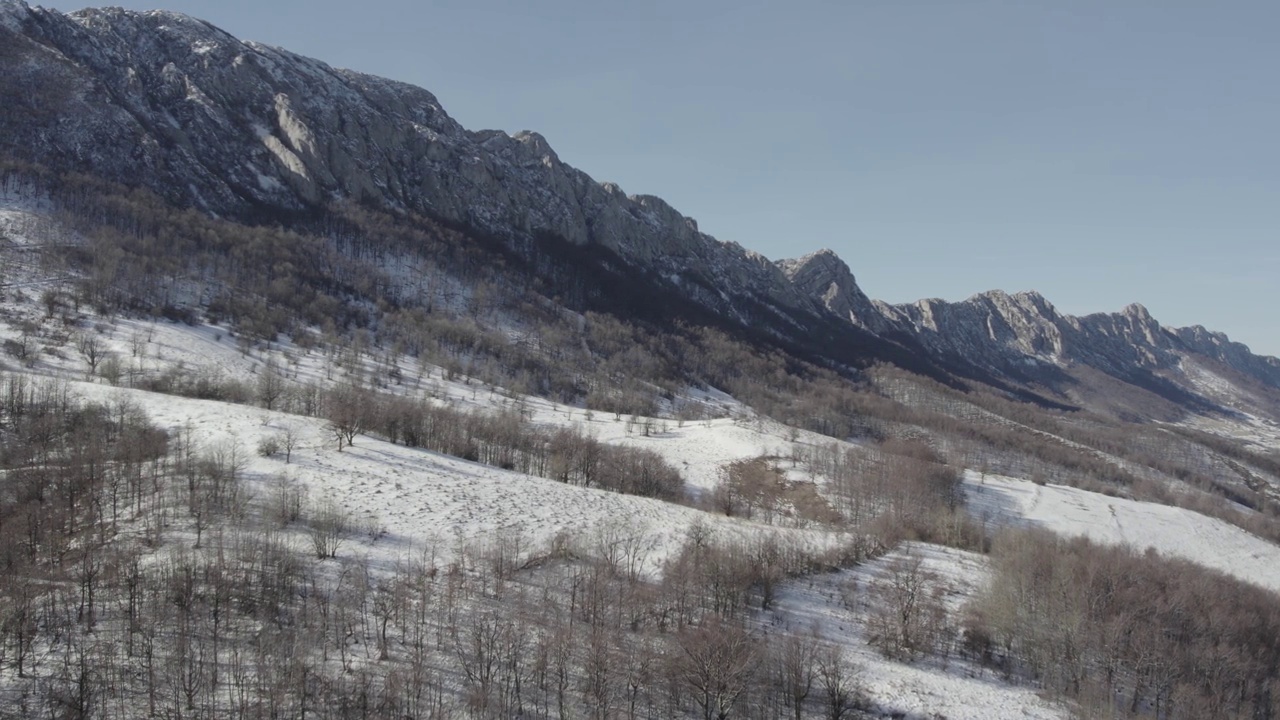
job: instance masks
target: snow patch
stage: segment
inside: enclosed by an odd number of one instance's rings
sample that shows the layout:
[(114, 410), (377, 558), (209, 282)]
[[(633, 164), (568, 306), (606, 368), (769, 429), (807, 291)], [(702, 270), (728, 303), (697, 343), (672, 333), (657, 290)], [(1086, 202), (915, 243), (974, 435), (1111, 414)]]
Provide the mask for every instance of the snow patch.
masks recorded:
[(304, 179), (311, 180), (305, 164), (295, 153), (271, 133), (269, 129), (256, 122), (253, 126), (255, 133), (266, 149), (272, 153), (285, 169)]

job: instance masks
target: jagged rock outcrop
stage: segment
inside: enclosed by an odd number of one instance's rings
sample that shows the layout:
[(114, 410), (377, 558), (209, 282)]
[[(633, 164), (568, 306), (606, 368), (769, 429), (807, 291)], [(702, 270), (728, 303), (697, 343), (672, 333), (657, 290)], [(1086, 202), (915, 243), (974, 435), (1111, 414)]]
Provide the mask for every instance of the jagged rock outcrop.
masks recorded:
[(822, 249), (800, 258), (780, 260), (777, 265), (800, 292), (817, 300), (834, 314), (870, 331), (878, 333), (884, 331), (887, 327), (882, 313), (872, 300), (861, 290), (847, 264), (829, 249)]
[[(877, 333), (907, 335), (934, 354), (967, 361), (1007, 376), (1034, 376), (1037, 367), (1083, 365), (1127, 381), (1154, 376), (1178, 379), (1183, 360), (1196, 355), (1217, 362), (1274, 388), (1280, 388), (1280, 359), (1252, 354), (1247, 347), (1201, 327), (1165, 328), (1142, 305), (1134, 303), (1115, 313), (1099, 313), (1078, 317), (1060, 313), (1045, 297), (1033, 291), (1010, 294), (997, 290), (978, 294), (957, 303), (932, 298), (898, 306), (872, 301), (879, 315), (868, 320), (858, 319), (859, 314), (850, 312), (851, 321)], [(1201, 390), (1184, 377), (1178, 385), (1193, 395)], [(862, 291), (842, 289), (840, 296), (859, 297)], [(831, 293), (818, 293), (815, 297), (825, 300)]]
[(797, 289), (843, 319), (877, 335), (910, 339), (932, 354), (995, 372), (1000, 376), (1021, 378), (1037, 376), (1037, 369), (1083, 365), (1129, 381), (1142, 373), (1175, 375), (1188, 353), (1203, 356), (1280, 389), (1280, 360), (1253, 355), (1246, 346), (1200, 327), (1176, 329), (1162, 327), (1141, 304), (1132, 304), (1117, 313), (1101, 313), (1078, 317), (1062, 314), (1042, 295), (1032, 290), (1010, 294), (998, 290), (981, 293), (960, 302), (928, 299), (895, 306), (871, 299), (859, 288), (847, 264), (832, 251), (824, 249), (796, 259), (781, 260), (776, 263)]
[(1070, 333), (1070, 324), (1063, 328), (1062, 318), (1048, 301), (1036, 293), (1007, 294), (1001, 291), (993, 291), (974, 296), (960, 303), (950, 303), (936, 299), (922, 300), (912, 304), (895, 306), (877, 303), (883, 318), (882, 325), (914, 337), (931, 351), (965, 357), (982, 365), (1000, 368), (1030, 362), (1049, 362), (1062, 351), (1064, 329)]
[(1176, 370), (1187, 352), (1202, 355), (1273, 386), (1280, 387), (1280, 360), (1253, 355), (1248, 348), (1202, 328), (1174, 329), (1164, 328), (1142, 305), (1135, 303), (1116, 313), (1100, 313), (1079, 317), (1061, 314), (1042, 295), (1030, 291), (1010, 295), (998, 290), (979, 294), (959, 303), (951, 303), (934, 299), (900, 306), (879, 305), (889, 325), (914, 336), (926, 347), (936, 352), (975, 359), (985, 366), (1009, 369), (1036, 363), (1064, 365), (1080, 363), (1118, 377), (1129, 377), (1135, 369), (1155, 372)]
[(1173, 329), (1169, 331), (1178, 338), (1188, 350), (1218, 361), (1232, 368), (1263, 380), (1269, 384), (1280, 387), (1280, 360), (1274, 357), (1254, 355), (1245, 344), (1231, 341), (1224, 333), (1210, 331), (1199, 325)]
[(1077, 317), (1060, 313), (1048, 300), (1034, 290), (1009, 294), (999, 290), (980, 293), (957, 303), (932, 298), (895, 306), (871, 299), (859, 288), (849, 267), (830, 250), (822, 250), (797, 259), (781, 260), (777, 264), (796, 287), (836, 315), (861, 328), (884, 337), (908, 339), (932, 355), (954, 364), (965, 363), (1014, 381), (1043, 380), (1056, 374), (1052, 371), (1084, 366), (1168, 395), (1198, 395), (1206, 391), (1182, 370), (1184, 361), (1198, 357), (1218, 363), (1273, 388), (1280, 389), (1280, 359), (1253, 355), (1246, 346), (1198, 326), (1189, 328), (1164, 328), (1142, 305), (1134, 303), (1115, 313), (1100, 313)]

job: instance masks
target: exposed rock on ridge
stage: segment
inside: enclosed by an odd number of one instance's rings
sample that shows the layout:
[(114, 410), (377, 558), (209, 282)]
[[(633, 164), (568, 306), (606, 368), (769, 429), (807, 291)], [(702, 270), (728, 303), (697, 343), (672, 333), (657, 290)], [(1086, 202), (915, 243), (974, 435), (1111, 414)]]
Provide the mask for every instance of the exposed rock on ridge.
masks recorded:
[(853, 275), (845, 262), (829, 249), (823, 249), (797, 259), (780, 260), (776, 264), (801, 293), (818, 301), (836, 315), (870, 331), (878, 333), (887, 328), (881, 312), (870, 298), (859, 288)]
[(821, 250), (800, 258), (778, 261), (778, 265), (798, 289), (840, 317), (861, 328), (885, 337), (910, 339), (933, 354), (1014, 377), (1035, 376), (1038, 369), (1081, 364), (1129, 381), (1139, 372), (1175, 375), (1188, 354), (1197, 354), (1280, 389), (1280, 359), (1253, 355), (1246, 346), (1198, 326), (1190, 328), (1165, 328), (1140, 304), (1131, 304), (1118, 313), (1101, 313), (1078, 317), (1060, 313), (1045, 297), (1033, 291), (1010, 294), (998, 290), (981, 293), (958, 303), (932, 298), (898, 306), (872, 300), (860, 289), (847, 265), (830, 250)]
[(931, 298), (900, 306), (874, 302), (881, 315), (868, 321), (852, 321), (879, 334), (899, 334), (909, 336), (933, 353), (969, 361), (1007, 374), (1022, 375), (1040, 365), (1085, 365), (1119, 378), (1131, 379), (1137, 371), (1175, 375), (1185, 357), (1193, 353), (1223, 364), (1275, 388), (1280, 388), (1280, 359), (1252, 354), (1246, 346), (1198, 326), (1190, 328), (1165, 328), (1140, 304), (1131, 304), (1119, 312), (1092, 314), (1080, 317), (1062, 314), (1038, 292), (1008, 293), (997, 290), (979, 294), (956, 303)]

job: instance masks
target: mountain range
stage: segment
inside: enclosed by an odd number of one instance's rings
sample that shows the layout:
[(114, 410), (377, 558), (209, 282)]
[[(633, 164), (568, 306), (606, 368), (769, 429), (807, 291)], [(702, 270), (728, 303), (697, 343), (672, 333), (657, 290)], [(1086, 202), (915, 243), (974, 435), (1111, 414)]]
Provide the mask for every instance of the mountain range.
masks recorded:
[(249, 223), (288, 223), (314, 217), (334, 202), (353, 202), (406, 218), (424, 216), (535, 256), (548, 242), (589, 250), (596, 261), (643, 283), (642, 291), (678, 298), (717, 321), (751, 331), (758, 340), (838, 368), (888, 362), (959, 384), (978, 382), (1050, 405), (1099, 407), (1124, 414), (1196, 412), (1256, 413), (1280, 419), (1280, 362), (1203, 327), (1166, 328), (1137, 303), (1114, 313), (1066, 316), (1038, 293), (991, 291), (955, 303), (934, 299), (893, 306), (865, 296), (846, 263), (828, 249), (776, 263), (735, 243), (715, 239), (656, 195), (631, 195), (562, 162), (541, 134), (466, 129), (451, 118), (430, 92), (401, 83), (341, 69), (267, 45), (241, 41), (205, 22), (176, 13), (94, 9), (66, 14), (7, 0), (0, 7), (0, 97), (0, 152), (25, 161), (148, 189), (176, 206)]

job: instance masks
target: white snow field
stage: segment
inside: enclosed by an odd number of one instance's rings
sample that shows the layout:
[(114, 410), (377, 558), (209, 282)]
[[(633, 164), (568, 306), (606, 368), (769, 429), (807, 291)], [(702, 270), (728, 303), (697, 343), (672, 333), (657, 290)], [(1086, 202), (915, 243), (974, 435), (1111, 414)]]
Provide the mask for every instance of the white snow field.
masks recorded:
[[(678, 546), (690, 524), (701, 519), (719, 532), (745, 537), (764, 527), (660, 501), (570, 486), (361, 436), (353, 446), (338, 453), (323, 421), (250, 407), (157, 394), (110, 386), (100, 380), (71, 382), (77, 394), (107, 402), (126, 397), (141, 406), (157, 425), (176, 431), (189, 427), (198, 444), (206, 448), (237, 442), (249, 458), (248, 475), (262, 493), (278, 475), (305, 485), (312, 500), (335, 499), (360, 523), (381, 523), (388, 535), (377, 542), (362, 541), (350, 551), (368, 555), (375, 565), (392, 561), (430, 542), (444, 563), (463, 542), (486, 542), (501, 533), (517, 533), (528, 552), (537, 552), (563, 532), (590, 536), (595, 527), (644, 536), (652, 547), (647, 567), (652, 571)], [(1073, 488), (968, 472), (966, 484), (971, 512), (994, 522), (1036, 525), (1067, 536), (1084, 535), (1101, 542), (1153, 548), (1164, 555), (1184, 558), (1274, 590), (1280, 590), (1280, 548), (1229, 524), (1188, 510), (1116, 498)], [(653, 418), (647, 437), (638, 428), (646, 421), (511, 394), (464, 378), (446, 380), (441, 369), (404, 363), (405, 383), (385, 390), (433, 396), (438, 402), (475, 410), (521, 406), (533, 423), (581, 426), (602, 441), (651, 449), (679, 469), (695, 492), (715, 488), (723, 464), (760, 455), (790, 457), (794, 445), (833, 440), (801, 431), (793, 444), (788, 428), (756, 416), (728, 396), (702, 394), (698, 399), (723, 418), (683, 422)], [(101, 323), (96, 331), (127, 368), (149, 373), (172, 367), (200, 368), (250, 382), (265, 364), (263, 350), (244, 352), (225, 328), (132, 320)], [(849, 646), (868, 666), (868, 682), (876, 699), (896, 698), (905, 712), (923, 706), (949, 717), (992, 717), (961, 714), (941, 699), (957, 697), (956, 706), (983, 707), (982, 693), (1009, 693), (1039, 703), (1032, 693), (951, 670), (886, 662), (857, 640)], [(285, 342), (270, 352), (292, 381), (323, 381), (342, 374), (321, 351), (306, 351)], [(290, 462), (255, 455), (259, 439), (280, 433), (293, 426), (303, 441)], [(41, 354), (36, 373), (83, 379), (86, 366), (72, 348), (60, 354)], [(824, 546), (842, 539), (818, 530), (771, 529), (799, 543)], [(940, 563), (972, 568), (977, 560), (938, 549)], [(792, 589), (801, 596), (831, 579), (818, 579)], [(1027, 717), (1058, 717), (1043, 706)], [(799, 616), (819, 611), (800, 607)], [(857, 573), (875, 572), (872, 564)]]
[[(161, 427), (190, 434), (200, 447), (208, 449), (236, 442), (247, 456), (246, 477), (256, 493), (270, 492), (274, 479), (284, 476), (304, 486), (312, 500), (331, 499), (350, 512), (358, 526), (380, 525), (387, 534), (376, 541), (356, 532), (341, 553), (369, 558), (371, 568), (384, 568), (430, 545), (439, 563), (449, 563), (462, 545), (518, 536), (522, 554), (542, 553), (561, 533), (589, 543), (596, 534), (610, 532), (642, 537), (648, 548), (647, 570), (652, 573), (679, 546), (689, 525), (702, 521), (718, 534), (745, 538), (760, 532), (775, 532), (787, 541), (822, 548), (846, 539), (821, 530), (770, 528), (651, 499), (575, 487), (362, 436), (340, 453), (323, 421), (253, 407), (163, 395), (84, 380), (85, 362), (68, 346), (60, 355), (43, 352), (34, 372), (68, 379), (73, 390), (86, 398), (109, 403), (125, 400), (137, 404)], [(852, 571), (803, 579), (782, 588), (776, 608), (766, 620), (798, 629), (816, 627), (863, 667), (862, 681), (873, 704), (886, 714), (915, 718), (1067, 718), (1069, 710), (1041, 698), (1032, 688), (1012, 686), (978, 667), (963, 661), (902, 663), (887, 660), (868, 644), (862, 630), (867, 588), (878, 582), (886, 564), (908, 552), (922, 555), (928, 568), (949, 583), (948, 605), (956, 610), (987, 578), (985, 557), (916, 543)], [(1280, 548), (1233, 526), (1187, 510), (1120, 499), (1076, 489), (970, 472), (965, 475), (971, 512), (994, 522), (1037, 525), (1064, 535), (1084, 535), (1101, 542), (1151, 547), (1166, 555), (1185, 558), (1274, 590), (1280, 590)], [(602, 441), (650, 448), (679, 469), (695, 492), (715, 488), (723, 464), (760, 455), (790, 457), (794, 444), (833, 442), (831, 438), (791, 430), (754, 414), (728, 396), (704, 393), (696, 398), (721, 418), (683, 422), (651, 419), (649, 436), (639, 430), (646, 420), (571, 407), (532, 397), (522, 397), (463, 378), (447, 381), (441, 369), (404, 363), (405, 384), (387, 386), (388, 391), (430, 396), (440, 403), (475, 410), (520, 406), (533, 423), (582, 426)], [(128, 368), (147, 373), (173, 367), (200, 368), (249, 382), (263, 368), (267, 352), (243, 352), (227, 329), (118, 319), (93, 329)], [(270, 352), (291, 380), (324, 382), (342, 375), (322, 352), (303, 350), (286, 342)], [(301, 440), (290, 461), (254, 453), (260, 439), (283, 432), (292, 427)], [(849, 581), (858, 589), (849, 601)]]
[(1150, 548), (1165, 556), (1181, 558), (1280, 593), (1280, 547), (1231, 524), (1186, 509), (1113, 497), (1066, 486), (1037, 484), (1023, 480), (968, 471), (965, 480), (970, 510), (975, 516), (999, 523), (1017, 523), (1041, 527), (1067, 537), (1083, 536), (1100, 543), (1130, 546), (1141, 552)]
[[(578, 487), (362, 436), (340, 453), (323, 421), (251, 407), (165, 395), (83, 382), (71, 382), (71, 390), (87, 399), (105, 403), (132, 402), (145, 411), (153, 423), (175, 435), (188, 432), (201, 450), (238, 444), (246, 460), (245, 475), (256, 493), (270, 492), (272, 480), (283, 476), (302, 485), (313, 501), (332, 500), (350, 513), (357, 527), (379, 524), (387, 535), (361, 549), (374, 561), (392, 561), (429, 542), (446, 563), (461, 543), (486, 542), (501, 535), (518, 536), (525, 553), (542, 551), (561, 533), (591, 539), (599, 530), (641, 537), (650, 548), (646, 569), (653, 572), (670, 553), (678, 549), (690, 525), (701, 520), (721, 538), (747, 538), (761, 532), (776, 532), (782, 542), (826, 549), (845, 539), (843, 535), (823, 530), (770, 528), (659, 500)], [(283, 456), (261, 457), (254, 452), (261, 439), (281, 434), (291, 427), (301, 440), (287, 464)], [(707, 466), (725, 451), (698, 457), (683, 443), (673, 456), (688, 458), (690, 465)], [(714, 425), (703, 432), (703, 447), (715, 448), (715, 430), (722, 427), (734, 439), (733, 425)]]
[[(759, 456), (789, 457), (795, 444), (830, 443), (833, 439), (804, 431), (792, 433), (788, 427), (759, 416), (724, 393), (691, 390), (683, 400), (700, 406), (714, 419), (681, 421), (671, 419), (635, 417), (568, 406), (537, 397), (519, 396), (461, 376), (449, 381), (441, 368), (404, 359), (397, 362), (404, 380), (378, 388), (385, 392), (430, 397), (459, 409), (485, 411), (519, 407), (530, 421), (544, 425), (581, 427), (602, 442), (648, 449), (658, 452), (681, 472), (694, 495), (715, 488), (722, 465)], [(274, 344), (274, 350), (255, 349), (245, 353), (229, 330), (216, 326), (119, 319), (99, 324), (93, 331), (120, 362), (124, 376), (120, 384), (127, 385), (129, 373), (149, 374), (178, 367), (251, 383), (270, 356), (290, 382), (327, 384), (343, 376), (334, 359), (319, 350), (304, 350), (285, 340)], [(84, 379), (87, 366), (71, 347), (63, 348), (59, 355), (44, 354), (34, 369), (39, 373)], [(377, 377), (380, 370), (371, 358), (364, 361), (368, 377)], [(16, 336), (16, 330), (0, 321), (0, 338)], [(28, 319), (38, 319), (39, 310), (32, 305), (25, 308)]]

